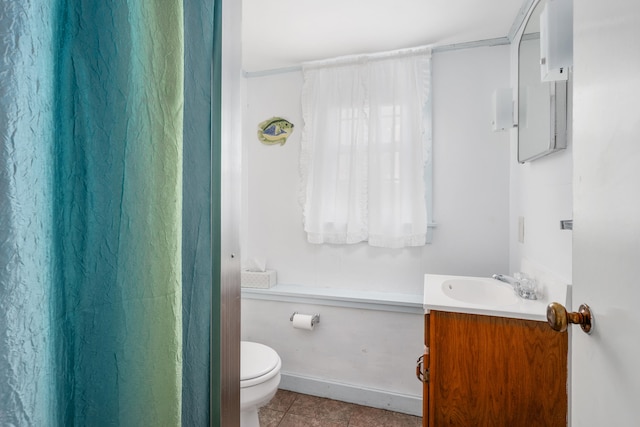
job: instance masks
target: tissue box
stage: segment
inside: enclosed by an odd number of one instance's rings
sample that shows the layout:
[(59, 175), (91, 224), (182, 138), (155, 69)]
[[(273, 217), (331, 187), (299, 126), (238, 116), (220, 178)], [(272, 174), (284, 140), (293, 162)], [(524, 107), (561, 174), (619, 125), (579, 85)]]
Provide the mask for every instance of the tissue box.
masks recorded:
[(267, 270), (263, 272), (249, 271), (245, 270), (241, 272), (241, 287), (252, 288), (269, 288), (275, 285), (277, 280), (277, 276), (276, 271), (272, 270)]

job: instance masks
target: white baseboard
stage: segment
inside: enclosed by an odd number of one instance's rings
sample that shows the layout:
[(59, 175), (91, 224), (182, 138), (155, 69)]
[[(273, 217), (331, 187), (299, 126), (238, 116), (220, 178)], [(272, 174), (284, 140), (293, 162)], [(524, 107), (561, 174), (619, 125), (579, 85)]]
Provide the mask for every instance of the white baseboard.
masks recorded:
[(303, 376), (291, 373), (281, 372), (281, 380), (279, 388), (295, 392), (367, 406), (413, 415), (418, 416), (422, 416), (422, 400), (421, 396), (401, 394), (382, 390), (363, 388), (359, 386)]

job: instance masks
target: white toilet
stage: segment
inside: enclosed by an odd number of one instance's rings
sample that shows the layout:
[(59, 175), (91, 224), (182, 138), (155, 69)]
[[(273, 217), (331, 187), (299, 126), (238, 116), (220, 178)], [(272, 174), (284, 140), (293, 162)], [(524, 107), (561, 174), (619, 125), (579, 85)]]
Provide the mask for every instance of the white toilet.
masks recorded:
[(259, 427), (258, 409), (269, 402), (276, 392), (280, 381), (281, 360), (278, 354), (271, 348), (265, 345), (253, 342), (241, 341), (241, 363), (240, 408), (241, 412), (240, 421), (240, 427)]

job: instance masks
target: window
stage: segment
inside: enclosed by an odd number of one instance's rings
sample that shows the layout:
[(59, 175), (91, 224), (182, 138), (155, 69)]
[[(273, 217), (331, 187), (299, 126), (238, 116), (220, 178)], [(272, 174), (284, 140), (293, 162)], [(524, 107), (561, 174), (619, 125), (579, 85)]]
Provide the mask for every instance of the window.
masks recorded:
[(366, 241), (373, 246), (392, 247), (417, 246), (426, 244), (428, 219), (427, 206), (430, 190), (430, 179), (425, 179), (431, 142), (430, 115), (430, 50), (418, 49), (383, 56), (371, 56), (305, 64), (302, 102), (305, 125), (302, 138), (301, 164), (304, 222), (308, 240), (313, 243), (354, 243)]

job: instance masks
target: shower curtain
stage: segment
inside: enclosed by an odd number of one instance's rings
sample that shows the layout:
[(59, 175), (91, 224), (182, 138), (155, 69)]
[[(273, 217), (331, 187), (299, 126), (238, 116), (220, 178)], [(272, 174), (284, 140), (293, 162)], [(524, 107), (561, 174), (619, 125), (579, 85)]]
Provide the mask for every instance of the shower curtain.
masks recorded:
[[(210, 4), (176, 0), (13, 0), (0, 3), (0, 426), (172, 426), (182, 424), (183, 396), (207, 402), (199, 417), (208, 417), (208, 370), (194, 381), (194, 372), (184, 370), (185, 359), (208, 350), (209, 313), (202, 306), (193, 318), (191, 303), (183, 304), (183, 295), (210, 295), (210, 275), (195, 274), (208, 268), (196, 264), (207, 252), (207, 244), (193, 241), (194, 221), (202, 222), (205, 211), (183, 223), (183, 202), (191, 208), (195, 203), (183, 198), (183, 135), (189, 135), (200, 152), (209, 150), (210, 123), (196, 120), (186, 131), (182, 123), (185, 106), (185, 68), (191, 72), (188, 89), (199, 93), (198, 77), (210, 85), (210, 61), (200, 56), (203, 66), (185, 65), (184, 18), (205, 20), (198, 9), (212, 10)], [(190, 348), (200, 339), (200, 348), (183, 352), (183, 309), (191, 321), (206, 322), (189, 341)], [(187, 103), (192, 110), (198, 102), (211, 102), (208, 94), (197, 94)], [(213, 43), (211, 36), (195, 33), (189, 37)], [(183, 279), (183, 255), (191, 274)], [(206, 186), (195, 193), (199, 197), (208, 190)], [(197, 170), (184, 177), (192, 182)], [(208, 164), (202, 174), (208, 176)]]

